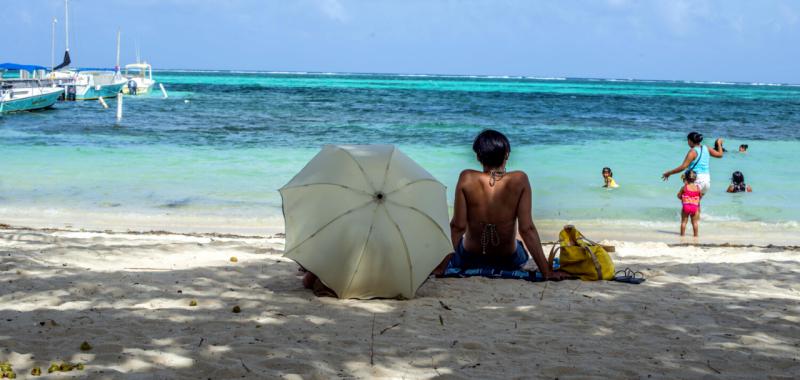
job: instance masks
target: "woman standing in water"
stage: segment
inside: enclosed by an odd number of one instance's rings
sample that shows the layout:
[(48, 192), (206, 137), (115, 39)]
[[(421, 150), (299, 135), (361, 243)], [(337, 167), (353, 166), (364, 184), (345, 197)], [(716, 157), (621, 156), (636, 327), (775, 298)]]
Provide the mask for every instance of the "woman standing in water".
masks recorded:
[(715, 143), (719, 148), (710, 148), (702, 144), (703, 139), (703, 135), (697, 132), (690, 132), (687, 137), (687, 141), (690, 148), (682, 164), (674, 169), (667, 171), (662, 175), (662, 179), (666, 182), (672, 174), (683, 172), (688, 169), (694, 171), (697, 175), (696, 183), (700, 188), (703, 195), (707, 192), (711, 185), (710, 172), (710, 157), (722, 158), (724, 153), (721, 147), (723, 142), (721, 138), (717, 139)]

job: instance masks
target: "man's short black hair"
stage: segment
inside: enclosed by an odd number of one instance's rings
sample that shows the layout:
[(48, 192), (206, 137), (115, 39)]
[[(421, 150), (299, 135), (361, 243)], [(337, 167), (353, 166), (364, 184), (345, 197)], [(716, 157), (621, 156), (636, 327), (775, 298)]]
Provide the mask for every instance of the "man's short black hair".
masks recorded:
[(473, 145), (473, 150), (477, 155), (479, 161), (485, 166), (491, 168), (497, 168), (501, 166), (505, 160), (507, 155), (511, 150), (509, 140), (502, 133), (495, 130), (487, 129), (481, 132), (475, 139)]

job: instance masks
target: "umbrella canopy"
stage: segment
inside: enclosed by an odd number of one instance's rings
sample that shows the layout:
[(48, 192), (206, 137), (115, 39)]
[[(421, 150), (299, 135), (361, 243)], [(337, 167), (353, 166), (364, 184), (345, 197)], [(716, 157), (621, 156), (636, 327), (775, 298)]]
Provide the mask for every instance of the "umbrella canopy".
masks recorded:
[(281, 189), (286, 235), (285, 255), (315, 274), (341, 298), (413, 298), (417, 289), (433, 270), (452, 249), (450, 238), (446, 197), (446, 188), (424, 169), (392, 145), (366, 145), (330, 146), (324, 147), (294, 178)]

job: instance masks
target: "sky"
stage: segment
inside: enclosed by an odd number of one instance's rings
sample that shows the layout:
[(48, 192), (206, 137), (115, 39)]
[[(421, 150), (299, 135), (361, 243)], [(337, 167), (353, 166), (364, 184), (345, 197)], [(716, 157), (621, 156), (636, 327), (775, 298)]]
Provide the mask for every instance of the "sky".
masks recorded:
[[(157, 69), (179, 69), (405, 73), (472, 75), (518, 75), (544, 77), (620, 78), (777, 83), (800, 83), (800, 0), (563, 0), (557, 1), (451, 0), (70, 0), (70, 49), (74, 64), (84, 67), (114, 67), (116, 30), (122, 30), (121, 64), (134, 62), (137, 44), (143, 58)], [(51, 20), (57, 17), (56, 42), (57, 58), (64, 54), (64, 0), (0, 0), (3, 41), (0, 45), (0, 62), (51, 65)]]

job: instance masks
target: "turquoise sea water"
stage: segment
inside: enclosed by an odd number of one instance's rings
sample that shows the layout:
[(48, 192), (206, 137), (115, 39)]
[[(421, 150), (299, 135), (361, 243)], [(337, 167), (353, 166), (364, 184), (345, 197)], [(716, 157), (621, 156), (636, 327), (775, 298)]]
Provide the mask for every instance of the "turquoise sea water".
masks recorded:
[[(800, 87), (788, 85), (724, 84), (644, 81), (334, 74), (198, 72), (157, 72), (156, 79), (168, 89), (171, 97), (162, 100), (159, 92), (143, 98), (125, 97), (125, 117), (117, 126), (112, 108), (104, 111), (96, 102), (62, 103), (48, 111), (0, 116), (0, 223), (22, 214), (32, 218), (67, 220), (81, 226), (81, 215), (101, 215), (122, 225), (133, 216), (157, 216), (163, 218), (222, 218), (244, 224), (281, 225), (279, 189), (326, 143), (387, 143), (396, 144), (452, 189), (461, 168), (479, 168), (470, 149), (473, 136), (486, 127), (501, 130), (511, 138), (512, 151), (509, 169), (526, 170), (533, 181), (535, 218), (561, 221), (598, 220), (658, 223), (677, 220), (679, 175), (664, 184), (659, 174), (678, 165), (688, 150), (684, 136), (694, 129), (704, 134), (710, 144), (716, 136), (725, 138), (730, 154), (711, 163), (712, 190), (702, 203), (707, 223), (731, 221), (774, 223), (797, 226), (800, 215)], [(751, 194), (725, 194), (733, 170), (741, 170), (755, 191)], [(610, 165), (621, 188), (602, 190), (601, 167)], [(751, 145), (748, 154), (733, 153), (741, 142)]]

